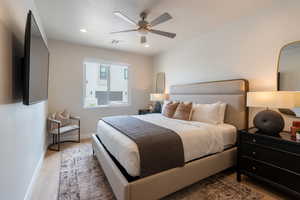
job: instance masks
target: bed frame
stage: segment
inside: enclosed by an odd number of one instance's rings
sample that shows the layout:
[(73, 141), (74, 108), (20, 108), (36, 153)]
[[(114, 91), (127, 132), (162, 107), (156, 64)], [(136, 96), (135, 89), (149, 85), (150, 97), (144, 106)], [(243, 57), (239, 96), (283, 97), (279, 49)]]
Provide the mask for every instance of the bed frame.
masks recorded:
[[(123, 174), (95, 135), (92, 135), (92, 144), (94, 153), (100, 163), (116, 197), (119, 200), (153, 200), (161, 198), (192, 184), (235, 165), (236, 161), (236, 147), (231, 148), (219, 153), (208, 156), (188, 163), (181, 167), (175, 168), (129, 182)], [(234, 125), (239, 130), (247, 128), (248, 124), (248, 111), (246, 107), (246, 94), (248, 90), (248, 81), (241, 79), (207, 82), (170, 86), (170, 100), (191, 101), (198, 103), (214, 103), (218, 101), (226, 102), (228, 104), (225, 118), (225, 122)]]

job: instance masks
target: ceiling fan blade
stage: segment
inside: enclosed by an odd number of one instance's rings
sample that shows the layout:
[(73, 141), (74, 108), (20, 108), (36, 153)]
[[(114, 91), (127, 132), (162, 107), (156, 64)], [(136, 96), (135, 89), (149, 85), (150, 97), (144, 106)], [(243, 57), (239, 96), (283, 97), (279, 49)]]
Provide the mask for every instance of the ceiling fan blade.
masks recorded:
[(146, 36), (141, 36), (141, 44), (143, 44), (147, 42)]
[(131, 29), (127, 30), (119, 31), (114, 32), (110, 32), (110, 34), (115, 34), (119, 33), (132, 32), (137, 31), (137, 29)]
[(171, 38), (175, 38), (177, 36), (175, 35), (177, 34), (168, 32), (152, 29), (148, 31), (151, 31), (149, 32), (156, 34)]
[(157, 25), (165, 22), (173, 18), (172, 17), (169, 13), (165, 13), (161, 15), (152, 21), (150, 22), (150, 26), (153, 27)]
[(138, 25), (135, 21), (131, 19), (127, 16), (123, 14), (119, 11), (116, 11), (112, 13), (117, 16), (131, 24), (136, 25)]

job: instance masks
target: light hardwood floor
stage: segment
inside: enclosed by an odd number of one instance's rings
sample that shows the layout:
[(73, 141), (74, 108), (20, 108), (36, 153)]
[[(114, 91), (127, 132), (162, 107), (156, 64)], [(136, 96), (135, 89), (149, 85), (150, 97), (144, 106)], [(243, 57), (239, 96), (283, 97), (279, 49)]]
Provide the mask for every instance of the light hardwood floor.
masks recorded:
[[(61, 152), (48, 151), (46, 154), (41, 171), (33, 188), (32, 200), (57, 200), (57, 195), (59, 183), (59, 179)], [(244, 184), (251, 188), (256, 190), (264, 194), (265, 196), (264, 200), (268, 200), (289, 199), (285, 195), (261, 183), (246, 177), (243, 177), (242, 184)], [(75, 143), (66, 143), (62, 145), (62, 150), (69, 147), (79, 145)], [(82, 143), (87, 143), (92, 142), (88, 139), (84, 139), (86, 140), (82, 140)], [(228, 177), (230, 179), (236, 179), (234, 172), (233, 174)]]

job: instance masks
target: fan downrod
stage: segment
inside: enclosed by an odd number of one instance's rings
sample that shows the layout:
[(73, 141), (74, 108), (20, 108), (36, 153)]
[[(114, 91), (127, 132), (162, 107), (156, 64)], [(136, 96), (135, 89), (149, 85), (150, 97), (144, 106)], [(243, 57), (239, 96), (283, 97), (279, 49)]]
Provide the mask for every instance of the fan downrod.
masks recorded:
[(147, 16), (147, 13), (146, 12), (142, 12), (140, 15), (140, 17), (143, 19), (141, 20), (145, 20)]

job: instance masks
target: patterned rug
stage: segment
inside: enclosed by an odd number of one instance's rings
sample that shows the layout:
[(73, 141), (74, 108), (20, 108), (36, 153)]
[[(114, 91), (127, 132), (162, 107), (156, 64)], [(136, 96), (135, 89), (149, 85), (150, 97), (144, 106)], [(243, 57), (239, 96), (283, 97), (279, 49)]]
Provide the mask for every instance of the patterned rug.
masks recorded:
[[(61, 155), (61, 164), (58, 200), (115, 200), (115, 199), (110, 186), (96, 158), (92, 154), (92, 149), (91, 144), (80, 144), (79, 146), (70, 148), (63, 151)], [(259, 200), (263, 198), (263, 195), (235, 181), (225, 179), (229, 174), (223, 172), (203, 180), (191, 186), (177, 192), (164, 198), (164, 200), (239, 200)]]

